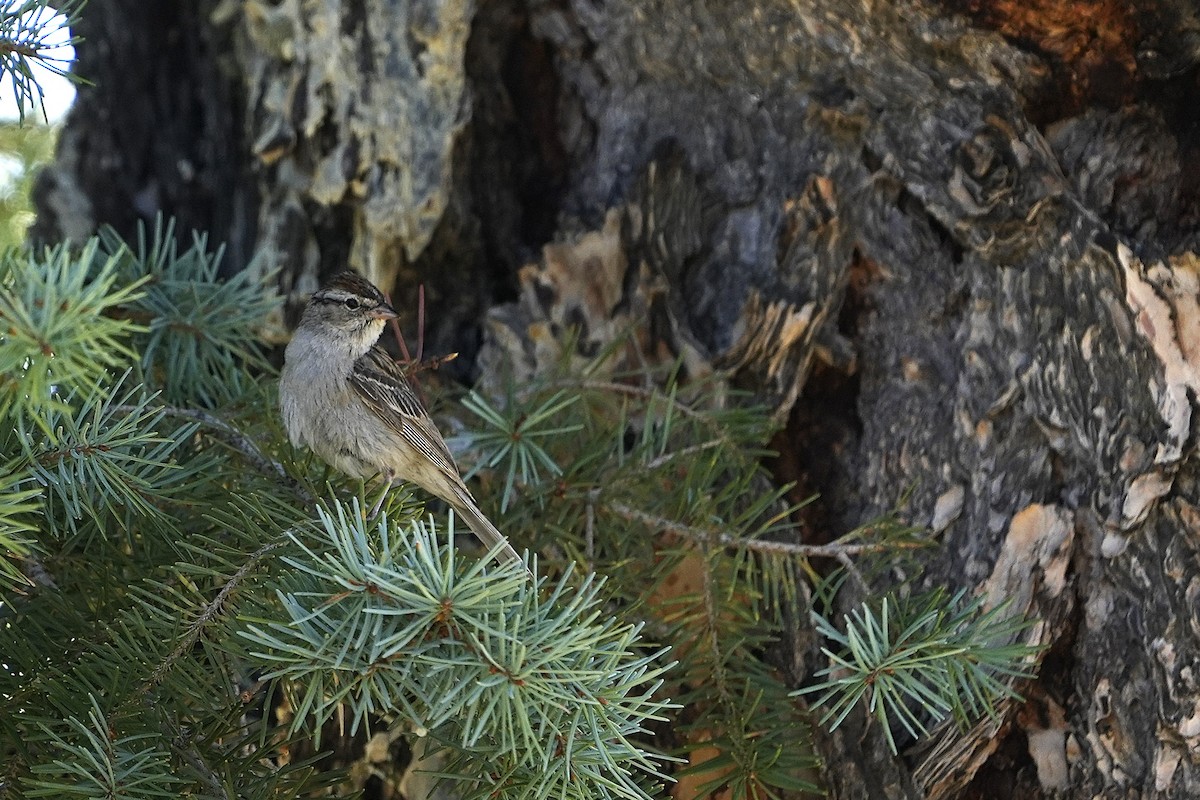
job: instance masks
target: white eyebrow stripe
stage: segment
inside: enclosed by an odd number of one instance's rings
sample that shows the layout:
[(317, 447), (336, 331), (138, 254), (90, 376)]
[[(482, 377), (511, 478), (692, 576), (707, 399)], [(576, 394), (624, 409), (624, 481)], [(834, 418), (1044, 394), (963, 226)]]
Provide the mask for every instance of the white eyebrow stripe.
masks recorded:
[(378, 304), (378, 301), (372, 298), (360, 296), (355, 293), (336, 289), (323, 290), (313, 295), (313, 299), (319, 302), (330, 303), (340, 303), (352, 298), (361, 300), (364, 304)]

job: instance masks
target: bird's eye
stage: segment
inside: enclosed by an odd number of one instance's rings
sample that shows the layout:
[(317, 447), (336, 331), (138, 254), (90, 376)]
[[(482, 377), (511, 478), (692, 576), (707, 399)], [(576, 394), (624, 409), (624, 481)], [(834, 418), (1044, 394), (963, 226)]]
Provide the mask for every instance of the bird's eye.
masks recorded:
[(344, 301), (346, 307), (351, 310), (355, 310), (359, 308), (361, 304), (359, 300), (355, 298), (349, 298)]

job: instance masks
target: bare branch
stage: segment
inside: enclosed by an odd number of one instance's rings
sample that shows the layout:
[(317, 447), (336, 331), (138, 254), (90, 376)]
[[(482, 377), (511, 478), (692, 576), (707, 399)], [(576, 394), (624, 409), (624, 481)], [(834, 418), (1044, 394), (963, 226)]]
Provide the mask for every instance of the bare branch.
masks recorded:
[(921, 542), (908, 542), (834, 543), (819, 545), (772, 541), (740, 537), (727, 532), (713, 531), (684, 525), (675, 521), (649, 514), (620, 503), (605, 505), (609, 509), (625, 519), (642, 523), (649, 527), (674, 533), (699, 542), (713, 541), (722, 546), (735, 547), (759, 552), (820, 558), (840, 559), (847, 556), (890, 551), (897, 549), (923, 547)]
[(647, 469), (653, 470), (665, 465), (677, 458), (698, 453), (721, 446), (724, 442), (716, 440), (711, 440), (706, 442), (690, 446), (677, 451), (668, 452), (650, 461), (646, 465)]

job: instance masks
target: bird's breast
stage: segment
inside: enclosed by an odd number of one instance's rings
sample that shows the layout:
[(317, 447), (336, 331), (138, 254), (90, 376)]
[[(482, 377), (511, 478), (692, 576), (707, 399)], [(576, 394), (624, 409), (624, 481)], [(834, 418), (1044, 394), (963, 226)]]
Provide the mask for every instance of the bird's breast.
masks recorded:
[(287, 362), (280, 377), (280, 405), (284, 424), (293, 445), (308, 447), (337, 470), (356, 477), (369, 477), (380, 471), (372, 455), (378, 448), (372, 445), (378, 423), (372, 420), (370, 413), (349, 383), (347, 374), (328, 368), (310, 368), (304, 363)]

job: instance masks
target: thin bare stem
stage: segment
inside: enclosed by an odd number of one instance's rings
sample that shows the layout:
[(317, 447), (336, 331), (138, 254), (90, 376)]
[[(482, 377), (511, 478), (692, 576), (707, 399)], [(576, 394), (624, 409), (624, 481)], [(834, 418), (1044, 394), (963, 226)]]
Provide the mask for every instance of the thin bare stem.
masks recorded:
[(588, 492), (586, 506), (585, 541), (585, 553), (589, 563), (589, 568), (595, 557), (595, 507), (599, 494), (598, 490), (594, 489)]
[(850, 558), (849, 554), (842, 552), (835, 556), (839, 563), (844, 566), (859, 590), (865, 594), (870, 594), (870, 588), (862, 574)]
[(425, 322), (425, 301), (424, 284), (418, 284), (418, 307), (417, 311), (418, 315), (417, 324), (418, 337), (416, 361), (421, 362), (423, 357)]
[[(582, 380), (566, 380), (554, 382), (553, 386), (572, 387), (613, 392), (648, 399), (660, 399), (670, 401), (670, 397), (652, 387), (646, 387), (627, 384), (611, 381), (586, 379)], [(709, 417), (706, 413), (698, 411), (675, 399), (672, 404), (683, 414), (693, 418), (707, 421)]]
[[(409, 364), (413, 362), (397, 318), (393, 318), (390, 322), (390, 326), (399, 347), (405, 363)], [(385, 298), (390, 306), (392, 303), (389, 293), (385, 293)]]
[(833, 543), (821, 545), (792, 543), (746, 538), (726, 532), (713, 531), (685, 525), (675, 521), (649, 514), (620, 503), (606, 504), (608, 509), (628, 520), (639, 522), (649, 527), (673, 533), (700, 542), (710, 541), (715, 536), (715, 540), (720, 546), (735, 547), (758, 552), (821, 558), (831, 558), (889, 551), (897, 549), (923, 547), (923, 543), (911, 542), (887, 542), (844, 544)]
[(652, 470), (663, 466), (680, 457), (692, 455), (721, 446), (724, 442), (716, 440), (710, 440), (710, 441), (695, 445), (690, 446), (677, 451), (668, 452), (652, 460), (646, 464), (647, 468)]

